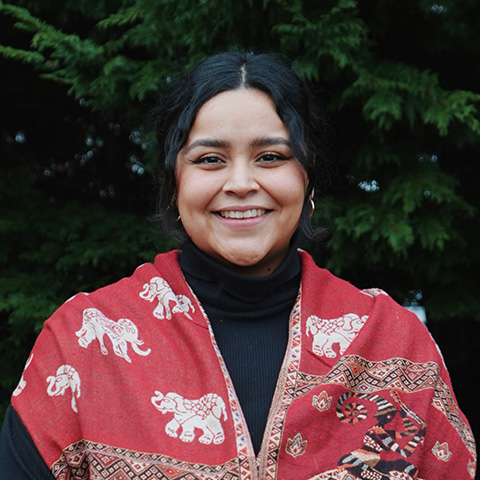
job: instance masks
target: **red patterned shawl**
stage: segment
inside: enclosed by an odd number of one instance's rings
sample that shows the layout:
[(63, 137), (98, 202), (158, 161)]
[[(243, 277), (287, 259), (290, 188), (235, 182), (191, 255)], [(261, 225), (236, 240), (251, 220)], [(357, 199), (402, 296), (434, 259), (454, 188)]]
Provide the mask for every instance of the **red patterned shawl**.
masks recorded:
[(272, 404), (261, 451), (256, 459), (238, 400), (203, 309), (182, 276), (175, 251), (157, 256), (154, 264), (141, 265), (132, 276), (89, 294), (78, 294), (67, 302), (46, 322), (11, 401), (56, 479), (168, 479), (355, 480), (359, 479), (398, 480), (452, 478), (445, 472), (454, 472), (457, 479), (474, 479), (476, 460), (474, 438), (466, 420), (457, 405), (446, 368), (431, 336), (415, 315), (399, 306), (381, 290), (361, 291), (316, 266), (310, 256), (301, 250), (302, 276), (300, 292), (290, 318), (290, 340)]

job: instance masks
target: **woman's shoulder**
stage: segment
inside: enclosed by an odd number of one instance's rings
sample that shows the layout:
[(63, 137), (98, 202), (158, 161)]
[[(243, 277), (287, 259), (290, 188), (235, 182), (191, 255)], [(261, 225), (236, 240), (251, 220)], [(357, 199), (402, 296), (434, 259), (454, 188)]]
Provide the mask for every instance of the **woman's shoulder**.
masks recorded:
[(302, 262), (302, 288), (305, 294), (317, 307), (331, 315), (336, 312), (343, 313), (355, 313), (361, 316), (368, 316), (370, 325), (375, 324), (376, 329), (396, 329), (399, 335), (411, 335), (416, 332), (430, 336), (425, 327), (417, 315), (400, 304), (381, 288), (359, 288), (348, 281), (338, 277), (326, 269), (319, 267), (308, 253), (300, 251)]
[(151, 286), (157, 286), (161, 282), (165, 289), (172, 289), (171, 285), (177, 283), (181, 275), (177, 260), (178, 250), (156, 255), (154, 262), (145, 263), (137, 267), (132, 274), (90, 292), (80, 292), (68, 299), (54, 311), (51, 317), (46, 320), (44, 327), (48, 329), (55, 329), (76, 328), (79, 318), (85, 322), (90, 318), (101, 318), (116, 321), (121, 318), (141, 317), (146, 306), (152, 302), (154, 293)]

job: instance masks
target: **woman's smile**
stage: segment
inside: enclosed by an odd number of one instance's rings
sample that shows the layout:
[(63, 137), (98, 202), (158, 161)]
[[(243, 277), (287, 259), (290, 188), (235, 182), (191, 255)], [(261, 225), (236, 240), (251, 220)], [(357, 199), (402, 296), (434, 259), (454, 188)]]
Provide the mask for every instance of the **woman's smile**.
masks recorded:
[(177, 157), (177, 180), (178, 190), (177, 205), (183, 227), (190, 238), (201, 250), (219, 261), (252, 275), (264, 275), (274, 270), (282, 261), (288, 250), (290, 239), (298, 226), (306, 194), (307, 179), (305, 171), (291, 150), (288, 130), (278, 115), (273, 102), (267, 94), (253, 89), (240, 89), (223, 92), (213, 97), (200, 108), (191, 130), (186, 144)]
[(223, 218), (234, 219), (244, 219), (257, 218), (262, 216), (266, 214), (268, 210), (259, 208), (249, 208), (245, 210), (235, 210), (231, 209), (227, 210), (223, 210), (217, 213)]
[(214, 213), (217, 215), (217, 219), (227, 228), (238, 230), (247, 230), (255, 227), (268, 219), (268, 216), (272, 210), (255, 207), (246, 207), (244, 208), (226, 209)]

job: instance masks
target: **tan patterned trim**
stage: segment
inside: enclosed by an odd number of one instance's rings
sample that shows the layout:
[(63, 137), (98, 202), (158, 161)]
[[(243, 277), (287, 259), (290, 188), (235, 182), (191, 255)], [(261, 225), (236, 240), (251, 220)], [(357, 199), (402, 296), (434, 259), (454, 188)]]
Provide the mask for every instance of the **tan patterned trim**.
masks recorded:
[(436, 408), (446, 417), (449, 422), (455, 429), (474, 459), (476, 459), (476, 454), (475, 439), (471, 430), (462, 419), (460, 415), (460, 411), (457, 404), (455, 402), (452, 393), (446, 384), (439, 378), (439, 384), (435, 390), (434, 397), (431, 404)]
[(272, 411), (275, 410), (276, 414), (267, 426), (267, 431), (269, 434), (265, 460), (260, 471), (260, 478), (263, 480), (273, 480), (277, 478), (278, 457), (281, 444), (286, 413), (294, 398), (291, 394), (289, 390), (295, 383), (300, 363), (301, 351), (301, 308), (302, 288), (300, 287), (298, 296), (290, 317), (290, 339), (288, 355), (285, 359), (286, 368), (282, 368), (281, 374), (282, 376), (278, 383), (286, 386), (285, 391), (277, 390), (272, 403)]
[(393, 358), (377, 362), (368, 360), (356, 355), (343, 356), (324, 378), (323, 383), (344, 385), (347, 389), (358, 392), (369, 393), (394, 389), (402, 392), (410, 393), (431, 388), (436, 388), (440, 373), (438, 365), (434, 362), (418, 363), (402, 358)]
[(58, 480), (86, 480), (92, 478), (100, 478), (104, 480), (209, 480), (240, 480), (238, 459), (234, 459), (222, 465), (211, 465), (195, 464), (182, 461), (163, 455), (148, 453), (143, 453), (83, 440), (71, 445), (64, 450), (59, 460), (52, 465), (51, 470), (54, 477)]

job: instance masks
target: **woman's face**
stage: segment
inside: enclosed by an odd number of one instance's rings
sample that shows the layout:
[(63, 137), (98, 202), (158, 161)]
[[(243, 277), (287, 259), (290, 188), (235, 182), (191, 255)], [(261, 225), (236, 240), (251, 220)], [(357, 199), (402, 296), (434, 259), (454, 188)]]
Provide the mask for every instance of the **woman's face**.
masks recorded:
[(278, 115), (272, 99), (265, 93), (252, 89), (240, 89), (220, 93), (209, 100), (199, 110), (185, 146), (177, 156), (177, 204), (183, 226), (190, 238), (202, 251), (219, 261), (244, 273), (255, 276), (266, 275), (278, 267), (286, 255), (291, 237), (298, 226), (307, 186), (307, 175), (291, 150), (288, 130)]

